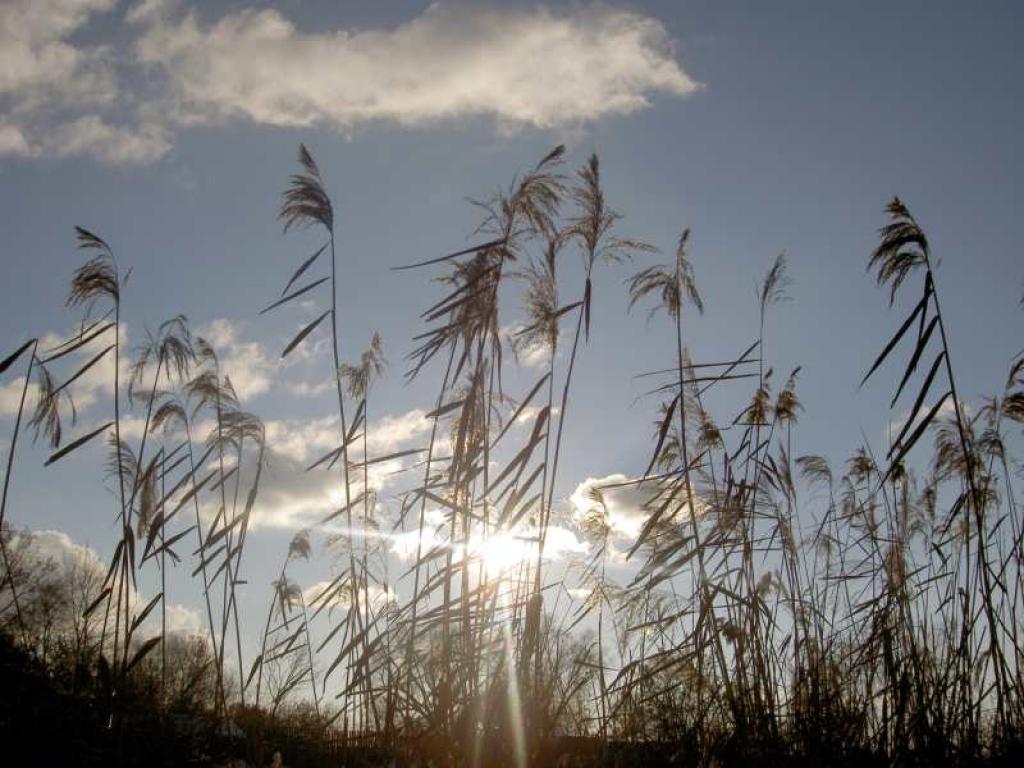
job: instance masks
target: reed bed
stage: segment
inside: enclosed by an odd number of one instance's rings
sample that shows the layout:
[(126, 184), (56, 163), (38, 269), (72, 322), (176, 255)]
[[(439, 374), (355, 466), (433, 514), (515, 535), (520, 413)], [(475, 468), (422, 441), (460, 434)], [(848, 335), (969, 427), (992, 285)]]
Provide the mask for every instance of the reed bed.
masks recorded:
[[(974, 405), (960, 399), (928, 239), (902, 200), (892, 199), (866, 268), (904, 314), (860, 384), (892, 388), (891, 406), (908, 412), (883, 456), (866, 444), (842, 465), (791, 451), (802, 413), (798, 369), (776, 378), (768, 354), (771, 311), (789, 295), (788, 265), (780, 255), (758, 287), (758, 323), (747, 346), (713, 362), (691, 360), (687, 343), (690, 320), (704, 309), (687, 228), (664, 264), (653, 246), (623, 234), (624, 220), (606, 200), (597, 155), (571, 173), (559, 146), (479, 207), (483, 214), (474, 246), (398, 268), (392, 280), (433, 278), (438, 293), (423, 309), (403, 375), (435, 383), (427, 444), (385, 455), (372, 454), (367, 436), (386, 404), (370, 401), (376, 380), (390, 370), (377, 333), (355, 362), (345, 363), (358, 341), (342, 337), (346, 292), (326, 176), (304, 146), (279, 210), (284, 229), (311, 228), (324, 236), (323, 246), (301, 258), (266, 314), (299, 300), (315, 302), (317, 313), (280, 352), (285, 358), (313, 338), (329, 337), (324, 361), (336, 397), (337, 445), (306, 468), (336, 482), (343, 502), (312, 527), (293, 533), (254, 638), (239, 610), (245, 550), (269, 446), (261, 419), (246, 410), (212, 347), (179, 316), (167, 320), (133, 352), (122, 349), (121, 295), (127, 283), (111, 245), (81, 227), (76, 242), (89, 256), (72, 277), (67, 304), (84, 312), (76, 333), (51, 349), (30, 338), (0, 363), (0, 376), (26, 377), (7, 458), (0, 512), (3, 630), (50, 676), (93, 696), (122, 762), (143, 705), (165, 730), (173, 713), (203, 713), (216, 735), (243, 725), (241, 753), (262, 764), (276, 738), (293, 764), (418, 763), (465, 765), (793, 763), (978, 764), (1008, 758), (1019, 750), (1024, 702), (1021, 653), (1024, 528), (1014, 499), (1019, 473), (1011, 438), (1024, 418), (1024, 357), (1011, 360), (998, 394)], [(610, 262), (635, 263), (628, 302), (663, 317), (673, 333), (660, 370), (639, 372), (655, 422), (650, 447), (630, 481), (590, 489), (583, 509), (566, 510), (560, 460), (572, 446), (563, 427), (577, 417), (574, 372), (594, 333), (594, 277)], [(26, 430), (49, 442), (48, 465), (105, 438), (117, 525), (104, 579), (69, 578), (48, 588), (24, 556), (31, 535), (7, 527), (8, 492)], [(186, 562), (204, 597), (205, 638), (186, 648), (167, 629), (168, 566)], [(71, 384), (109, 356), (114, 360), (109, 417), (102, 425), (68, 436)], [(640, 532), (619, 551), (607, 495), (625, 488), (643, 495), (645, 516)], [(312, 598), (288, 575), (295, 562), (330, 556), (333, 577)], [(571, 525), (589, 546), (568, 564), (551, 563), (545, 551), (555, 525)], [(383, 504), (369, 474), (373, 465), (404, 460), (403, 487), (390, 506)], [(145, 568), (160, 576), (159, 594), (140, 606), (136, 581)], [(389, 537), (412, 534), (416, 553), (404, 563), (388, 552)], [(122, 433), (126, 412), (143, 416), (142, 434), (133, 445)], [(498, 566), (487, 553), (514, 543), (527, 554)], [(710, 413), (708, 392), (724, 390), (734, 412)], [(613, 580), (610, 559), (626, 559), (630, 578)], [(159, 614), (161, 631), (141, 637), (143, 623)], [(522, 354), (544, 361), (540, 368), (518, 366)], [(129, 382), (119, 381), (122, 357), (131, 360)]]

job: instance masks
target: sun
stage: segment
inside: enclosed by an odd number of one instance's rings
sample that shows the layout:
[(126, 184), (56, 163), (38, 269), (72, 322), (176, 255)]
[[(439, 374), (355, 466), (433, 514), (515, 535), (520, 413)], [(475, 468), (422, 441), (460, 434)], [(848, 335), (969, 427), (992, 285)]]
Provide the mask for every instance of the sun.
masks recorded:
[(484, 566), (488, 577), (492, 578), (506, 574), (521, 564), (533, 561), (536, 557), (536, 543), (528, 540), (525, 537), (508, 532), (491, 533), (485, 540), (480, 540), (470, 545), (470, 554), (480, 558)]

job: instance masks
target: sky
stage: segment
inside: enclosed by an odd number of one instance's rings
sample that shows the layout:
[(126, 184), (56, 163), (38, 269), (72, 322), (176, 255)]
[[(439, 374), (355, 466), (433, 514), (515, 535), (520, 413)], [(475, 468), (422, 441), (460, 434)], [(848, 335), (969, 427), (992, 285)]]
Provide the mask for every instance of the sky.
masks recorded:
[[(276, 213), (301, 141), (313, 151), (335, 203), (340, 271), (338, 294), (342, 357), (352, 361), (378, 329), (391, 365), (373, 395), (371, 449), (387, 452), (422, 442), (438, 374), (407, 383), (403, 375), (422, 311), (441, 295), (427, 273), (390, 270), (470, 245), (480, 212), (468, 200), (487, 198), (562, 142), (570, 173), (598, 152), (608, 201), (622, 216), (620, 231), (671, 253), (682, 228), (692, 228), (690, 253), (707, 312), (686, 316), (686, 338), (695, 362), (738, 356), (758, 335), (755, 287), (779, 252), (788, 256), (791, 300), (772, 308), (764, 353), (780, 379), (801, 365), (798, 393), (805, 408), (793, 438), (795, 454), (822, 454), (839, 463), (863, 442), (884, 448), (894, 370), (858, 389), (862, 377), (902, 316), (864, 270), (889, 198), (898, 193), (930, 236), (954, 364), (967, 402), (1000, 390), (1011, 358), (1019, 351), (1024, 271), (1014, 238), (1024, 179), (1022, 65), (1015, 37), (1023, 12), (1018, 3), (612, 2), (220, 2), (84, 0), (4, 0), (0, 5), (0, 345), (4, 355), (32, 335), (57, 340), (78, 318), (64, 307), (68, 279), (83, 257), (75, 248), (73, 225), (85, 226), (108, 240), (132, 275), (124, 294), (124, 333), (130, 347), (166, 318), (181, 312), (217, 347), (246, 407), (265, 419), (275, 449), (247, 559), (243, 614), (258, 617), (290, 536), (332, 501), (330, 488), (303, 475), (301, 466), (334, 444), (322, 335), (283, 362), (279, 352), (314, 310), (303, 305), (260, 316), (300, 261), (321, 244), (316, 233), (284, 234)], [(647, 466), (657, 405), (634, 374), (671, 365), (674, 340), (664, 318), (627, 310), (626, 278), (663, 256), (643, 255), (626, 264), (598, 268), (592, 338), (578, 364), (556, 497), (567, 510), (588, 480), (635, 476)], [(19, 442), (8, 520), (13, 527), (54, 531), (107, 557), (113, 545), (113, 507), (98, 446), (44, 469), (45, 448)], [(111, 387), (101, 366), (77, 385), (81, 429), (104, 420)], [(12, 369), (0, 383), (0, 444), (7, 452), (22, 374)], [(750, 394), (734, 387), (711, 402), (727, 422)], [(326, 577), (330, 567), (320, 557), (297, 573), (306, 585)], [(180, 604), (196, 608), (198, 597), (182, 585)], [(386, 493), (401, 490), (402, 478), (382, 480)], [(566, 549), (580, 545), (567, 530)]]

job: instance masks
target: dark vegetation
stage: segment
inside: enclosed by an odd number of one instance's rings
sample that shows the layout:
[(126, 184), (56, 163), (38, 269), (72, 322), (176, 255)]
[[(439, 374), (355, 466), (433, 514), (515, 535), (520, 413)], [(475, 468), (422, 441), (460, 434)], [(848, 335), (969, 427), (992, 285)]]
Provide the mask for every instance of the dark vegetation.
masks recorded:
[[(32, 535), (1, 528), (0, 731), (25, 764), (271, 764), (278, 749), (287, 765), (646, 765), (965, 765), (1010, 763), (1019, 752), (1024, 710), (1021, 652), (1024, 529), (1014, 495), (1021, 472), (1008, 443), (1024, 418), (1024, 358), (1011, 361), (994, 397), (970, 405), (960, 398), (927, 237), (902, 202), (893, 198), (868, 269), (902, 311), (864, 383), (893, 388), (892, 406), (910, 410), (884, 456), (863, 448), (837, 469), (820, 456), (790, 456), (800, 411), (797, 368), (778, 386), (765, 353), (770, 313), (788, 289), (785, 259), (776, 259), (759, 290), (760, 325), (747, 348), (722, 355), (726, 362), (691, 361), (687, 351), (687, 321), (703, 307), (685, 230), (670, 261), (641, 269), (628, 284), (632, 303), (661, 311), (675, 333), (662, 370), (645, 373), (659, 407), (645, 474), (625, 484), (645, 491), (647, 520), (626, 554), (639, 567), (628, 584), (607, 577), (613, 535), (604, 488), (594, 488), (578, 528), (590, 547), (565, 576), (542, 556), (548, 531), (567, 514), (556, 498), (564, 425), (573, 412), (573, 371), (592, 334), (593, 274), (607, 263), (655, 253), (653, 247), (620, 234), (620, 218), (605, 199), (596, 156), (570, 175), (559, 147), (483, 206), (477, 246), (407, 267), (438, 277), (439, 295), (424, 310), (406, 376), (436, 378), (428, 445), (388, 456), (370, 455), (366, 435), (378, 406), (370, 395), (385, 362), (377, 335), (355, 363), (344, 363), (335, 214), (321, 172), (304, 146), (280, 210), (285, 229), (310, 226), (325, 237), (321, 248), (299, 260), (280, 297), (264, 310), (311, 298), (320, 308), (281, 354), (328, 334), (339, 425), (338, 446), (308, 467), (336, 477), (345, 502), (320, 522), (339, 564), (332, 581), (309, 603), (288, 567), (312, 555), (311, 531), (298, 531), (281, 560), (254, 659), (244, 659), (237, 590), (244, 581), (246, 544), (268, 446), (262, 422), (245, 409), (211, 346), (175, 316), (133, 352), (129, 382), (118, 381), (120, 298), (127, 279), (110, 244), (83, 228), (76, 235), (88, 258), (72, 277), (67, 305), (85, 312), (77, 332), (52, 349), (33, 338), (0, 362), (0, 376), (26, 376), (4, 475), (2, 527), (18, 448), (27, 431), (50, 442), (49, 464), (105, 439), (117, 522), (112, 557), (98, 572), (76, 563), (40, 564), (26, 554)], [(69, 435), (70, 383), (110, 355), (115, 362), (108, 422)], [(203, 587), (206, 633), (190, 639), (166, 630), (167, 567), (182, 562)], [(420, 478), (401, 496), (398, 516), (382, 516), (370, 474), (372, 465), (401, 457)], [(528, 542), (532, 555), (500, 571), (488, 567), (484, 544), (504, 536)], [(384, 543), (391, 532), (420, 531), (411, 568), (395, 574)], [(507, 391), (505, 371), (524, 353), (544, 356), (544, 371), (522, 391)], [(733, 388), (737, 413), (709, 414), (704, 399), (711, 388)], [(161, 591), (145, 603), (135, 582), (144, 568), (160, 575)], [(122, 433), (126, 412), (143, 418), (142, 435), (132, 442)], [(586, 592), (577, 603), (568, 598), (566, 579)]]

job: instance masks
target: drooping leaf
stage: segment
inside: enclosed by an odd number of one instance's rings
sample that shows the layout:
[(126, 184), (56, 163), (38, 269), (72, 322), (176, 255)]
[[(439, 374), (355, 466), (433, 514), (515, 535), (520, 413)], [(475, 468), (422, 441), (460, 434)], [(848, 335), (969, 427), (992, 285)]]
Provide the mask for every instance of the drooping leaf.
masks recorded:
[(395, 267), (392, 268), (393, 271), (401, 271), (430, 265), (444, 262), (461, 256), (488, 250), (490, 248), (502, 245), (506, 243), (506, 238), (500, 238), (440, 257), (433, 259), (412, 264)]
[(589, 342), (589, 337), (591, 321), (592, 284), (590, 277), (587, 277), (585, 287), (583, 302), (583, 308), (586, 338)]
[(892, 399), (890, 404), (890, 408), (894, 407), (907, 382), (915, 370), (934, 330), (939, 320), (937, 314), (931, 321), (923, 332), (919, 336), (918, 341), (913, 354), (908, 364), (895, 395)]
[(125, 675), (145, 658), (144, 657), (161, 641), (161, 636), (159, 635), (145, 641), (135, 653), (125, 668)]
[(243, 687), (243, 690), (247, 690), (260, 666), (262, 662), (262, 654), (255, 658), (248, 676)]
[(894, 443), (887, 453), (890, 457), (900, 446), (906, 433), (915, 422), (917, 415), (921, 408), (941, 363), (945, 356), (945, 351), (939, 353), (932, 365), (931, 368), (922, 385), (908, 417)]
[(428, 413), (423, 417), (426, 419), (431, 419), (438, 418), (463, 406), (464, 400), (459, 400), (450, 402)]
[(648, 476), (656, 463), (661, 453), (662, 448), (672, 421), (676, 406), (680, 401), (682, 397), (682, 391), (673, 398), (666, 411), (665, 416), (660, 426), (658, 438), (655, 450), (647, 468), (644, 473), (644, 477)]
[(81, 348), (90, 342), (115, 326), (114, 322), (103, 324), (96, 323), (99, 327), (91, 327), (77, 337), (71, 339), (60, 345), (45, 352), (45, 357), (41, 362), (48, 363), (65, 356)]
[(324, 277), (313, 282), (283, 297), (269, 305), (260, 311), (259, 314), (262, 315), (303, 295), (322, 284), (330, 278)]
[(104, 600), (108, 598), (112, 591), (111, 587), (107, 585), (83, 612), (82, 617), (86, 618), (98, 608)]
[(138, 629), (152, 611), (163, 596), (163, 593), (157, 594), (133, 620), (129, 633), (129, 637)]
[(162, 542), (159, 547), (155, 548), (143, 557), (142, 563), (144, 564), (148, 558), (153, 558), (165, 550), (174, 560), (179, 561), (178, 557), (171, 548), (172, 546), (195, 529), (196, 525), (190, 525), (189, 527), (170, 538)]
[(889, 468), (882, 480), (883, 484), (922, 435), (934, 418), (946, 400), (953, 392), (947, 391), (935, 404), (906, 441), (900, 445), (900, 449), (897, 455), (891, 460)]
[(54, 390), (52, 394), (56, 394), (65, 389), (94, 366), (108, 353), (116, 346), (111, 344), (95, 356), (84, 365), (74, 374), (68, 379)]
[(30, 339), (2, 361), (0, 361), (0, 374), (2, 374), (21, 356), (23, 352), (35, 343), (36, 339)]
[(300, 331), (285, 348), (281, 355), (282, 360), (284, 358), (311, 333), (315, 330), (318, 325), (330, 314), (331, 310), (327, 310), (317, 318)]
[(535, 384), (517, 408), (515, 412), (509, 417), (501, 431), (491, 444), (491, 449), (493, 449), (509, 429), (523, 413), (542, 386), (548, 379), (551, 375), (549, 371), (543, 375)]
[(925, 312), (930, 293), (926, 290), (925, 294), (915, 307), (910, 315), (906, 319), (878, 356), (869, 370), (862, 380), (859, 386), (862, 386), (884, 361), (906, 332), (911, 326), (920, 313)]
[(359, 468), (400, 458), (416, 454), (423, 453), (425, 449), (408, 449), (389, 454), (368, 459), (364, 462), (355, 463), (351, 465), (354, 468)]
[(342, 444), (328, 452), (310, 465), (306, 467), (305, 471), (308, 472), (327, 462), (331, 462), (331, 466), (338, 459), (349, 445), (351, 445), (355, 437), (354, 435), (350, 435)]
[(47, 466), (52, 464), (88, 442), (113, 426), (114, 422), (110, 421), (102, 426), (79, 438), (53, 453), (44, 464)]
[(324, 251), (330, 243), (328, 241), (303, 262), (293, 274), (288, 282), (282, 292), (282, 296), (284, 296), (297, 279), (311, 266)]

